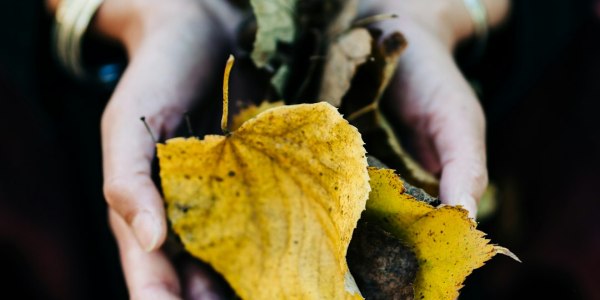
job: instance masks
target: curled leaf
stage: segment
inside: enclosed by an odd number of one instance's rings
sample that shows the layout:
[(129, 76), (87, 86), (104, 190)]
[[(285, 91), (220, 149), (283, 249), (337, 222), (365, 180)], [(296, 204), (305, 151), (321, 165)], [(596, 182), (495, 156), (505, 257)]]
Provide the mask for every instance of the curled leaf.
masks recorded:
[(356, 224), (365, 205), (369, 190), (365, 152), (359, 132), (345, 121), (334, 107), (326, 103), (275, 107), (263, 112), (241, 125), (237, 130), (226, 136), (208, 135), (203, 140), (175, 138), (158, 145), (162, 184), (169, 219), (187, 251), (210, 264), (223, 275), (239, 296), (245, 299), (362, 299), (345, 262), (346, 251)]
[(368, 219), (377, 222), (385, 229), (406, 243), (416, 255), (419, 266), (414, 285), (415, 299), (456, 299), (458, 292), (467, 276), (475, 269), (480, 267), (498, 253), (507, 255), (518, 260), (508, 249), (490, 244), (484, 233), (476, 229), (476, 223), (468, 217), (468, 212), (461, 207), (444, 206), (437, 208), (417, 200), (406, 193), (401, 179), (392, 170), (369, 168), (372, 189), (367, 206), (367, 213)]
[(345, 95), (342, 101), (341, 111), (348, 116), (349, 121), (360, 130), (366, 143), (368, 152), (382, 161), (387, 165), (399, 171), (406, 180), (422, 188), (432, 195), (437, 195), (439, 187), (437, 178), (422, 168), (404, 149), (396, 131), (382, 111), (380, 105), (380, 101), (397, 68), (399, 58), (407, 46), (407, 41), (401, 33), (395, 32), (382, 37), (376, 32), (371, 32), (373, 41), (371, 59), (361, 65), (354, 76), (350, 89)]
[(366, 61), (371, 53), (371, 45), (372, 41), (371, 36), (367, 30), (363, 28), (356, 28), (338, 37), (331, 45), (327, 56), (323, 74), (323, 79), (321, 89), (318, 98), (324, 100), (337, 107), (341, 105), (342, 98), (350, 88), (351, 82), (358, 67)]

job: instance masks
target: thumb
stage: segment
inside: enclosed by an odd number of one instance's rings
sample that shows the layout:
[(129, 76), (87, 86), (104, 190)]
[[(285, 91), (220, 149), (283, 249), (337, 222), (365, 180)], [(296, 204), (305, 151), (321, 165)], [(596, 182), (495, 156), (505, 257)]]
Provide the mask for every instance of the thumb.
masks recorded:
[(111, 122), (104, 122), (103, 127), (104, 191), (105, 197), (110, 207), (120, 215), (131, 228), (142, 249), (146, 251), (151, 251), (159, 247), (164, 241), (166, 234), (166, 225), (164, 219), (164, 210), (161, 197), (151, 178), (151, 164), (154, 154), (154, 144), (138, 118), (132, 116), (128, 119), (116, 116), (109, 110), (105, 115), (106, 120), (110, 118)]

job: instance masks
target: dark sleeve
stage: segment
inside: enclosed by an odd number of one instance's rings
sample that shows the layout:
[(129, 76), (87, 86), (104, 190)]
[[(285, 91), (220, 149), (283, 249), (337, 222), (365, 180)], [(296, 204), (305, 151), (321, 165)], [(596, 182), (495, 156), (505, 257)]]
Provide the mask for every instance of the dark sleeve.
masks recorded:
[(491, 123), (504, 117), (522, 101), (529, 90), (539, 79), (546, 69), (556, 63), (561, 53), (575, 36), (580, 28), (593, 19), (592, 9), (593, 1), (587, 0), (514, 0), (512, 4), (511, 14), (507, 23), (501, 28), (495, 31), (490, 38), (485, 56), (475, 67), (467, 71), (468, 76), (479, 80), (482, 88), (482, 99), (488, 118)]
[(0, 275), (3, 280), (3, 294), (5, 299), (126, 299), (126, 292), (118, 261), (117, 248), (108, 228), (106, 213), (107, 208), (102, 196), (102, 182), (99, 127), (101, 113), (108, 95), (93, 88), (76, 83), (59, 70), (50, 50), (51, 18), (45, 9), (43, 0), (0, 1), (0, 135), (2, 139), (0, 150)]

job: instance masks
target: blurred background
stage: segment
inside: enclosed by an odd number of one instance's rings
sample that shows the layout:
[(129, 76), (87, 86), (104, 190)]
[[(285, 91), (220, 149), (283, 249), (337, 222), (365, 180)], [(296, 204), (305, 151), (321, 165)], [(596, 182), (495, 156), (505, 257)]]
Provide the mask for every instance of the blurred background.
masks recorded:
[[(496, 188), (496, 200), (479, 225), (494, 242), (509, 248), (524, 261), (521, 265), (502, 257), (494, 259), (469, 277), (460, 299), (600, 299), (600, 181), (600, 1), (586, 0), (513, 1), (513, 14), (506, 26), (494, 33), (481, 60), (474, 64), (464, 64), (464, 71), (478, 89), (488, 118), (488, 143), (490, 178)], [(0, 298), (15, 299), (126, 299), (127, 295), (119, 265), (117, 249), (107, 224), (106, 205), (103, 199), (99, 127), (100, 117), (111, 89), (76, 82), (60, 70), (50, 51), (51, 19), (40, 0), (19, 0), (0, 3), (0, 235)], [(88, 46), (91, 56), (113, 55), (115, 50)]]

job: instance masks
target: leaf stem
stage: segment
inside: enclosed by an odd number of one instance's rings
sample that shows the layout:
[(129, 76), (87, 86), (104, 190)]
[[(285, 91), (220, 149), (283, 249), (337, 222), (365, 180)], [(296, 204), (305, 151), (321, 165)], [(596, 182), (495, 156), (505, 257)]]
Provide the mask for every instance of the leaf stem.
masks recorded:
[(364, 27), (370, 25), (374, 23), (379, 22), (386, 20), (393, 19), (398, 17), (398, 15), (393, 13), (386, 13), (384, 14), (379, 14), (363, 18), (356, 21), (352, 24), (351, 28)]
[(229, 134), (228, 123), (228, 117), (229, 95), (229, 79), (230, 75), (235, 59), (233, 55), (230, 55), (227, 61), (225, 69), (223, 85), (223, 111), (221, 123), (221, 128), (224, 134)]

